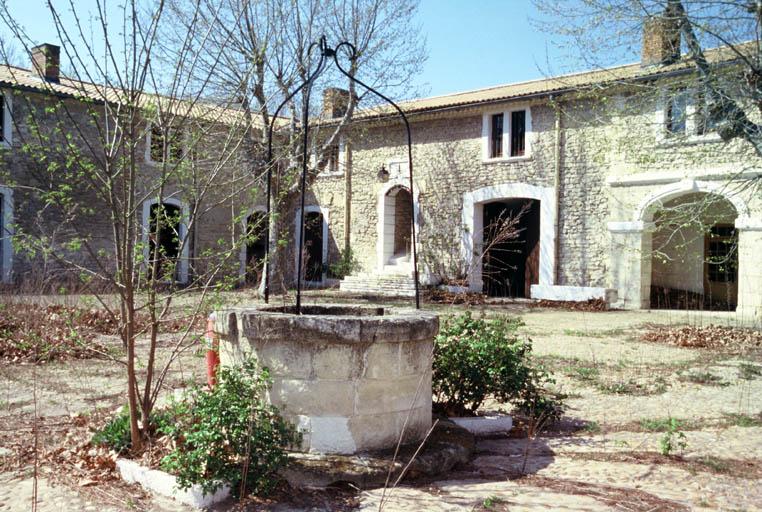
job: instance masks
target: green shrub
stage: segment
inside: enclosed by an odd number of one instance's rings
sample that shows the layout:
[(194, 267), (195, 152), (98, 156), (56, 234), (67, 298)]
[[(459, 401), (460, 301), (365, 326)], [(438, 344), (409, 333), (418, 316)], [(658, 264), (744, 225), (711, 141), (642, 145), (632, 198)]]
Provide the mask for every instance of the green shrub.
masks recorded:
[(676, 450), (680, 450), (681, 453), (687, 446), (687, 440), (685, 435), (681, 428), (679, 420), (669, 417), (667, 421), (666, 429), (664, 435), (659, 440), (659, 451), (662, 455), (667, 456), (671, 455)]
[(200, 388), (192, 389), (183, 399), (174, 405), (174, 421), (162, 422), (161, 431), (175, 439), (176, 448), (162, 460), (162, 468), (176, 475), (179, 484), (183, 489), (199, 483), (205, 493), (212, 493), (225, 484), (229, 484), (235, 493), (239, 490), (248, 452), (249, 460), (246, 476), (246, 491), (265, 495), (277, 481), (275, 474), (287, 461), (285, 448), (298, 442), (298, 435), (293, 427), (280, 417), (276, 408), (268, 404), (265, 396), (269, 383), (268, 372), (257, 366), (256, 360), (250, 359), (241, 367), (232, 368), (222, 367), (219, 371), (217, 385), (211, 390)]
[(129, 410), (124, 406), (117, 415), (112, 419), (101, 429), (95, 432), (92, 438), (91, 443), (98, 445), (105, 446), (119, 453), (128, 450), (131, 446), (131, 440)]
[(521, 321), (507, 317), (492, 319), (475, 319), (467, 312), (444, 322), (441, 330), (435, 341), (432, 385), (435, 397), (435, 409), (449, 415), (473, 414), (489, 395), (502, 402), (509, 402), (525, 413), (538, 417), (543, 416), (558, 417), (561, 412), (561, 403), (542, 388), (553, 381), (545, 368), (531, 362), (531, 341), (520, 338), (516, 333)]
[(329, 265), (327, 271), (328, 277), (334, 279), (342, 279), (351, 274), (360, 268), (359, 264), (350, 248), (347, 248), (343, 250), (342, 249), (339, 261)]
[[(126, 406), (121, 408), (118, 414), (113, 418), (102, 428), (93, 435), (91, 442), (98, 445), (105, 446), (119, 453), (129, 450), (132, 446), (131, 439), (129, 414), (129, 410)], [(161, 432), (165, 429), (167, 424), (175, 421), (176, 412), (173, 409), (175, 402), (166, 407), (161, 409), (155, 409), (151, 415), (149, 433)]]

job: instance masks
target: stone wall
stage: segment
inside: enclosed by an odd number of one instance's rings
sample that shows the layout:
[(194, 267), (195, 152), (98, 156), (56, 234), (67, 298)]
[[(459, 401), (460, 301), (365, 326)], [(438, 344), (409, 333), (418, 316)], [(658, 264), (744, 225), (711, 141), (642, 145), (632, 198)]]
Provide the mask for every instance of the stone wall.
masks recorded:
[[(686, 180), (702, 180), (742, 197), (751, 217), (762, 223), (762, 199), (751, 184), (761, 162), (747, 143), (738, 140), (725, 144), (715, 135), (665, 139), (663, 100), (652, 87), (643, 96), (632, 90), (617, 86), (595, 93), (576, 97), (560, 96), (553, 100), (509, 101), (484, 107), (464, 107), (443, 113), (418, 115), (411, 118), (416, 196), (419, 208), (419, 249), (424, 277), (436, 282), (449, 267), (451, 275), (463, 258), (462, 240), (470, 228), (462, 223), (463, 195), (484, 187), (514, 184), (548, 187), (555, 192), (556, 140), (560, 141), (559, 164), (557, 267), (553, 281), (554, 285), (620, 288), (612, 268), (622, 273), (621, 252), (626, 250), (609, 229), (609, 223), (634, 222), (639, 206), (664, 189)], [(407, 186), (406, 148), (402, 124), (393, 121), (357, 122), (346, 136), (351, 142), (351, 246), (365, 273), (378, 271), (379, 196), (395, 184)], [(527, 106), (531, 109), (532, 126), (528, 138), (532, 150), (527, 156), (497, 161), (483, 160), (482, 115)], [(388, 181), (382, 182), (378, 175), (382, 166), (391, 171)], [(318, 180), (313, 187), (318, 196), (325, 187), (326, 180)], [(650, 257), (650, 250), (642, 253), (642, 244), (638, 244), (638, 258)], [(639, 276), (640, 270), (630, 269), (625, 272), (631, 277)], [(556, 133), (556, 114), (560, 114), (560, 135)]]
[(273, 383), (269, 398), (303, 433), (302, 450), (326, 453), (352, 453), (394, 447), (401, 435), (407, 443), (421, 440), (431, 425), (431, 361), (434, 337), (438, 331), (438, 320), (434, 314), (418, 311), (393, 311), (382, 308), (320, 305), (304, 307), (302, 316), (275, 306), (217, 314), (217, 331), (221, 334), (220, 353), (222, 365), (237, 365), (253, 353), (262, 365), (269, 368)]
[[(57, 290), (61, 288), (77, 289), (81, 274), (71, 263), (102, 273), (96, 258), (109, 269), (115, 265), (111, 210), (104, 196), (103, 184), (93, 177), (94, 173), (86, 170), (88, 164), (103, 169), (103, 155), (100, 128), (104, 127), (103, 108), (72, 99), (61, 99), (38, 93), (3, 89), (4, 94), (12, 98), (12, 145), (1, 154), (0, 185), (13, 190), (13, 209), (11, 222), (17, 233), (27, 233), (44, 245), (55, 247), (57, 256), (65, 255), (66, 262), (45, 254), (39, 246), (34, 253), (16, 246), (8, 280), (36, 291)], [(210, 265), (212, 252), (225, 252), (243, 231), (238, 216), (257, 203), (264, 204), (257, 184), (246, 187), (241, 184), (252, 182), (243, 175), (246, 169), (237, 154), (221, 167), (219, 157), (225, 153), (211, 134), (202, 146), (208, 153), (203, 158), (197, 148), (193, 166), (202, 174), (215, 167), (221, 186), (204, 192), (205, 201), (194, 205), (192, 187), (176, 178), (169, 179), (164, 186), (164, 197), (176, 201), (188, 212), (196, 208), (195, 222), (187, 226), (187, 265), (190, 273), (203, 273)], [(143, 200), (151, 201), (158, 193), (157, 182), (162, 168), (146, 159), (146, 139), (141, 137), (135, 149), (137, 163), (138, 187), (136, 213), (139, 225), (143, 220)], [(48, 204), (42, 193), (53, 191), (61, 185), (71, 185), (70, 195), (79, 206), (76, 215), (67, 216), (54, 204)], [(240, 263), (236, 253), (226, 264), (226, 272), (238, 274)], [(138, 231), (136, 243), (142, 243), (142, 230)], [(85, 240), (88, 244), (76, 244), (77, 239)], [(75, 149), (65, 149), (68, 142)], [(230, 187), (233, 181), (238, 188)]]

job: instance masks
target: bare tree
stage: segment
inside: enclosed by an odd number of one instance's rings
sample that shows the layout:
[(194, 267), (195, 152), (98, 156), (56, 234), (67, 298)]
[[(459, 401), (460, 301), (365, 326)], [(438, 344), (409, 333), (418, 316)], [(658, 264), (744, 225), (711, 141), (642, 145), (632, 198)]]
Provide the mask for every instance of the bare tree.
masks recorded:
[[(204, 39), (198, 33), (193, 45), (201, 56), (200, 74), (205, 77), (210, 66), (218, 67), (210, 84), (221, 100), (238, 102), (243, 113), (252, 123), (255, 118), (265, 127), (273, 122), (274, 110), (289, 94), (315, 72), (319, 52), (311, 45), (324, 36), (334, 45), (342, 41), (350, 42), (356, 50), (357, 59), (349, 62), (346, 54), (340, 55), (349, 74), (394, 97), (409, 97), (418, 92), (410, 86), (410, 79), (420, 68), (425, 56), (420, 30), (413, 20), (418, 0), (364, 0), (351, 2), (335, 0), (225, 0), (221, 2), (203, 1), (198, 17), (206, 21)], [(348, 93), (337, 118), (330, 124), (314, 123), (308, 151), (311, 155), (307, 185), (311, 184), (328, 160), (331, 149), (337, 145), (358, 104), (373, 105), (376, 100), (343, 76), (328, 62), (324, 74), (313, 84), (306, 86), (278, 114), (275, 171), (273, 196), (278, 206), (270, 236), (272, 250), (279, 240), (289, 240), (290, 221), (285, 213), (295, 208), (303, 150), (299, 133), (307, 117), (322, 118), (315, 92), (333, 84), (343, 84)], [(164, 39), (176, 47), (185, 25), (199, 22), (185, 0), (172, 0), (169, 6), (184, 26)], [(255, 173), (267, 146), (266, 133), (250, 133), (246, 151), (261, 158), (252, 158), (250, 172)], [(205, 49), (226, 46), (220, 67), (208, 56)], [(286, 261), (274, 262), (274, 268), (283, 268)], [(305, 111), (305, 104), (310, 104), (311, 110)]]
[[(253, 130), (262, 130), (230, 105), (205, 102), (213, 74), (218, 71), (228, 47), (222, 38), (204, 54), (203, 73), (200, 55), (191, 50), (194, 44), (203, 43), (209, 32), (200, 19), (202, 3), (187, 4), (196, 21), (185, 25), (184, 39), (178, 47), (162, 47), (157, 43), (166, 26), (177, 24), (163, 1), (147, 3), (129, 0), (118, 11), (118, 19), (111, 18), (104, 1), (97, 0), (92, 18), (96, 33), (90, 33), (86, 14), (72, 3), (67, 8), (75, 21), (65, 24), (57, 6), (46, 4), (71, 76), (58, 76), (59, 62), (54, 47), (38, 48), (35, 88), (14, 93), (13, 119), (19, 139), (14, 140), (15, 156), (4, 160), (3, 181), (14, 188), (17, 211), (37, 212), (33, 220), (17, 219), (14, 244), (36, 266), (41, 254), (75, 279), (85, 291), (92, 291), (117, 324), (125, 354), (111, 357), (124, 366), (133, 450), (140, 451), (151, 420), (151, 413), (176, 358), (199, 342), (193, 320), (206, 312), (215, 292), (226, 289), (236, 280), (241, 245), (248, 242), (237, 227), (243, 214), (235, 206), (257, 192), (257, 177), (240, 169), (243, 143)], [(156, 348), (178, 308), (188, 319), (165, 361), (157, 361)], [(2, 4), (0, 19), (22, 47), (33, 45), (7, 5)], [(209, 229), (211, 214), (226, 211), (228, 217), (214, 225), (216, 240), (203, 240), (199, 233)], [(9, 67), (3, 71), (21, 83), (28, 79), (29, 71)], [(203, 10), (207, 22), (215, 22), (217, 11)], [(145, 351), (138, 351), (138, 340), (147, 340)], [(92, 42), (96, 37), (104, 43), (102, 49)]]

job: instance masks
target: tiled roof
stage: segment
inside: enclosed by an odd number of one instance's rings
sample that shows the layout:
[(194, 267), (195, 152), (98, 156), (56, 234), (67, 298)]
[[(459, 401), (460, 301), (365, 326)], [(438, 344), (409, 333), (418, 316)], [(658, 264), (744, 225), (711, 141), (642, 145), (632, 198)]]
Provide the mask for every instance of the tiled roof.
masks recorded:
[[(412, 100), (399, 103), (400, 108), (406, 113), (419, 113), (530, 97), (546, 95), (567, 91), (575, 91), (657, 77), (676, 72), (686, 71), (694, 67), (694, 62), (686, 57), (674, 64), (663, 66), (653, 66), (645, 67), (637, 63), (540, 79), (433, 97)], [(706, 50), (705, 55), (710, 64), (733, 61), (739, 57), (729, 46)], [(390, 105), (380, 106), (356, 110), (355, 118), (383, 117), (396, 113)], [(742, 52), (750, 48), (749, 43), (737, 46)]]
[[(0, 65), (0, 86), (6, 86), (36, 91), (42, 93), (74, 98), (101, 103), (106, 102), (118, 104), (127, 102), (129, 94), (127, 90), (92, 83), (73, 79), (63, 76), (56, 82), (45, 80), (31, 70), (8, 65)], [(155, 94), (143, 93), (139, 97), (143, 105), (148, 106), (161, 103), (164, 108), (170, 109), (177, 115), (186, 116), (230, 124), (245, 124), (244, 111), (200, 101), (186, 101)], [(262, 125), (256, 116), (253, 120), (257, 126)]]

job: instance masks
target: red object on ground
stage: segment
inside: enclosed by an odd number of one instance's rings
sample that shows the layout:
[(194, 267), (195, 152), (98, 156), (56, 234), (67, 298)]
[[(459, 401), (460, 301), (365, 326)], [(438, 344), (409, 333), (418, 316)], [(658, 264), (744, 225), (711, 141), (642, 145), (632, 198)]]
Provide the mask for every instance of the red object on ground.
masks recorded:
[(220, 362), (219, 353), (219, 340), (214, 330), (215, 314), (212, 312), (207, 321), (207, 325), (205, 337), (211, 348), (207, 350), (206, 354), (207, 372), (207, 381), (210, 388), (213, 388), (216, 383), (216, 373)]

